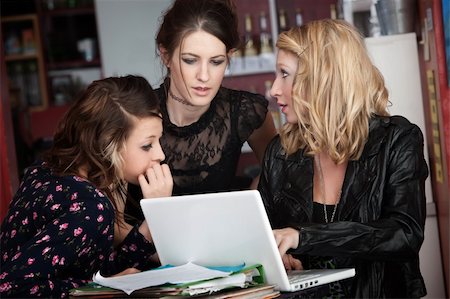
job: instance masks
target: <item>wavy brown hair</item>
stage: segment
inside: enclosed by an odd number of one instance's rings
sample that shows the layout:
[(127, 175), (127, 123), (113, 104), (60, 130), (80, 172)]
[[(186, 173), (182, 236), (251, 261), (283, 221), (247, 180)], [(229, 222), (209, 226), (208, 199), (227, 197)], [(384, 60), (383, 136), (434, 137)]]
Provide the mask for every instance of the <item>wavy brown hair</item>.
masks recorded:
[(71, 107), (60, 122), (55, 134), (52, 147), (44, 156), (44, 160), (54, 173), (60, 175), (77, 175), (81, 176), (80, 169), (85, 169), (87, 173), (87, 179), (108, 196), (117, 210), (117, 200), (126, 200), (126, 183), (123, 179), (122, 168), (122, 159), (120, 153), (134, 125), (136, 118), (156, 117), (160, 118), (160, 110), (159, 101), (148, 81), (142, 77), (129, 75), (124, 77), (112, 77), (92, 82), (80, 97)]
[(388, 92), (384, 84), (384, 79), (380, 72), (373, 64), (365, 47), (364, 40), (360, 33), (352, 26), (345, 21), (339, 20), (324, 19), (310, 22), (300, 27), (296, 27), (280, 34), (277, 43), (278, 48), (292, 53), (298, 57), (298, 67), (296, 76), (293, 83), (292, 96), (293, 106), (298, 118), (298, 124), (286, 124), (281, 131), (282, 144), (288, 154), (293, 153), (302, 148), (312, 155), (325, 150), (336, 164), (347, 160), (355, 160), (360, 157), (368, 136), (369, 126), (369, 120), (372, 115), (387, 115)]

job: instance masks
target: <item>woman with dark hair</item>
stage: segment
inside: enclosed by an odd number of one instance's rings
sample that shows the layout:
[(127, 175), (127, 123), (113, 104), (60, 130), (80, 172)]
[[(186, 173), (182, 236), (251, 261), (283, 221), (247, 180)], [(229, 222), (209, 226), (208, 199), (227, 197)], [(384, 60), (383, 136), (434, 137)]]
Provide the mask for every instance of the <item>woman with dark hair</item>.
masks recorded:
[(270, 114), (267, 109), (267, 100), (262, 96), (248, 92), (229, 89), (221, 86), (231, 55), (240, 45), (238, 22), (233, 2), (224, 0), (176, 0), (163, 17), (156, 39), (157, 46), (162, 60), (167, 69), (166, 81), (156, 91), (161, 101), (161, 109), (163, 117), (164, 135), (161, 140), (174, 180), (174, 195), (223, 191), (231, 190), (242, 146), (247, 141), (259, 161), (261, 161), (267, 144), (277, 134)]
[(158, 99), (148, 82), (143, 77), (127, 76), (118, 78), (107, 78), (93, 82), (67, 112), (55, 133), (53, 145), (42, 161), (34, 164), (27, 169), (22, 182), (10, 205), (9, 210), (1, 226), (0, 241), (2, 265), (0, 273), (0, 297), (68, 297), (70, 289), (81, 286), (91, 280), (94, 273), (101, 270), (104, 275), (131, 273), (148, 268), (152, 263), (150, 257), (156, 252), (146, 221), (133, 227), (124, 221), (124, 212), (128, 183), (139, 184), (145, 197), (170, 196), (173, 184), (168, 165), (160, 163), (165, 159), (159, 140), (162, 134), (162, 123)]

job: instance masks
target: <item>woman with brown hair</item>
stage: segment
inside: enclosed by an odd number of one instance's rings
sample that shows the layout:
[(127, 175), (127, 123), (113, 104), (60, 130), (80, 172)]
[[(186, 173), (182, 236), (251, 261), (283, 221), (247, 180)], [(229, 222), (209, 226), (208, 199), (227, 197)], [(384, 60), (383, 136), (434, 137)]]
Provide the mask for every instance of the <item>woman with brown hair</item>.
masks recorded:
[(166, 154), (166, 158), (174, 177), (174, 195), (223, 191), (231, 190), (243, 144), (247, 141), (260, 162), (268, 143), (277, 134), (270, 114), (267, 109), (268, 101), (261, 95), (225, 88), (222, 84), (227, 66), (233, 53), (240, 45), (237, 16), (233, 2), (229, 0), (176, 0), (163, 16), (162, 22), (156, 37), (156, 43), (162, 61), (167, 68), (166, 80), (156, 91), (161, 101), (164, 131), (161, 143)]
[(133, 227), (123, 220), (128, 183), (139, 184), (145, 197), (171, 196), (173, 181), (167, 164), (161, 164), (165, 157), (159, 142), (162, 132), (162, 123), (158, 99), (147, 81), (142, 77), (128, 76), (107, 78), (93, 82), (67, 112), (54, 135), (53, 145), (42, 161), (34, 164), (27, 169), (22, 182), (10, 205), (9, 210), (1, 226), (0, 241), (2, 265), (0, 273), (0, 297), (68, 297), (70, 289), (86, 284), (92, 279), (93, 274), (100, 270), (105, 275), (129, 273), (148, 268), (152, 264), (150, 257), (156, 252), (146, 221)]

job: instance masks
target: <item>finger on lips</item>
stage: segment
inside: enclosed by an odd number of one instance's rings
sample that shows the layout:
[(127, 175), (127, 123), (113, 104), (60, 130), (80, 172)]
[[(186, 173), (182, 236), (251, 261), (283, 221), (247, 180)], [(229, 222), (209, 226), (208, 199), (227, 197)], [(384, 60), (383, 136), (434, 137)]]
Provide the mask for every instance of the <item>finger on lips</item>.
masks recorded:
[(152, 180), (156, 180), (156, 175), (154, 169), (150, 168), (145, 172), (147, 172), (147, 176), (149, 183)]

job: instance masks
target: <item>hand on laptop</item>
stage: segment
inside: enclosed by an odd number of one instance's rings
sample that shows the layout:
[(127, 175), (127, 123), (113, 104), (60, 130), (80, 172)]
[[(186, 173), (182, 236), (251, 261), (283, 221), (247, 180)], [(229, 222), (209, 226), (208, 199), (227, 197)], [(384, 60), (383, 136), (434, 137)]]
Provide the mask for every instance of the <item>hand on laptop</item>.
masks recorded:
[(164, 197), (172, 195), (173, 183), (173, 179), (169, 168), (167, 164), (156, 164), (146, 170), (146, 173), (139, 175), (138, 179), (144, 198)]
[(298, 259), (294, 258), (291, 254), (286, 254), (282, 256), (282, 260), (285, 268), (287, 270), (303, 270), (302, 262)]
[(285, 268), (288, 270), (294, 269), (295, 270), (299, 270), (303, 268), (301, 262), (297, 259), (293, 258), (290, 254), (285, 253), (290, 249), (297, 249), (299, 242), (299, 232), (292, 228), (285, 228), (281, 229), (277, 229), (273, 230), (273, 231), (278, 248), (284, 264)]

